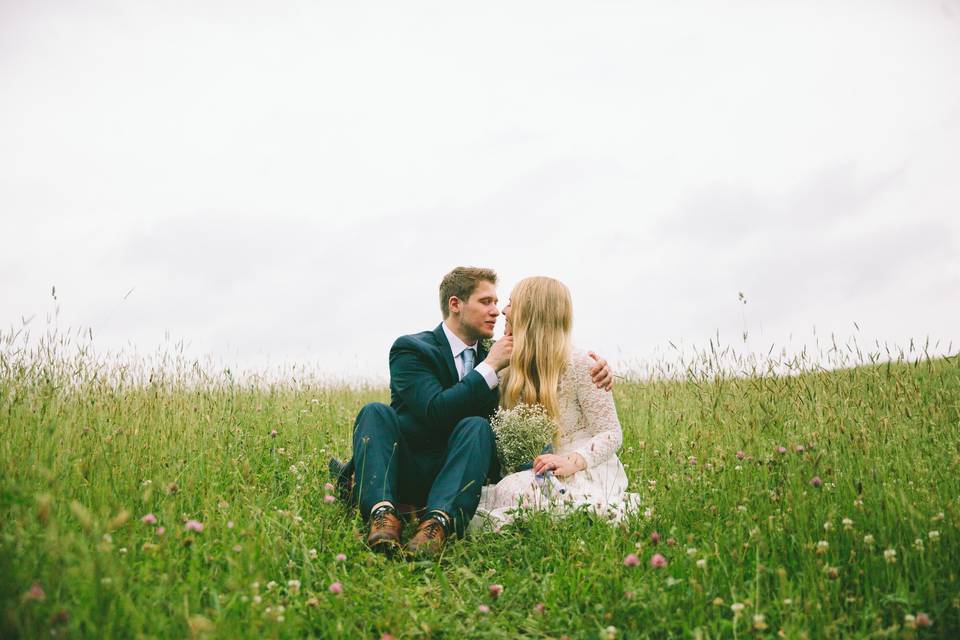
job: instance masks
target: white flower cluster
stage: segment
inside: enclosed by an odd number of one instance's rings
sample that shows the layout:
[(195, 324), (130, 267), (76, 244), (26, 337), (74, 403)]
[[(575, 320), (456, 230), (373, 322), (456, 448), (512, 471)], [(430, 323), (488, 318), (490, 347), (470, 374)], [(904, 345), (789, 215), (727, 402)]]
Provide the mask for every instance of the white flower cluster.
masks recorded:
[(541, 405), (520, 404), (510, 409), (499, 408), (490, 421), (495, 436), (497, 453), (504, 473), (513, 473), (523, 466), (528, 464), (543, 451), (546, 446), (552, 443), (557, 430), (556, 424), (547, 414)]

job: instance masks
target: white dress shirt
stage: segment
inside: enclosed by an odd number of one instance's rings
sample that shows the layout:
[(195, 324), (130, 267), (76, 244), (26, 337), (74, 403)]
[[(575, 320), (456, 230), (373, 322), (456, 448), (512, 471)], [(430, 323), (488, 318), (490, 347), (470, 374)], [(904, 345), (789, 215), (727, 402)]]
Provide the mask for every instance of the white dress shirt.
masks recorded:
[[(441, 324), (451, 348), (453, 357), (459, 378), (463, 379), (463, 362), (461, 356), (462, 352), (469, 347), (474, 349), (475, 353), (475, 360), (478, 356), (478, 342), (471, 345), (466, 344), (448, 328), (445, 322)], [(490, 389), (494, 389), (498, 385), (499, 380), (495, 370), (488, 364), (484, 362), (478, 362), (473, 369), (482, 375)]]

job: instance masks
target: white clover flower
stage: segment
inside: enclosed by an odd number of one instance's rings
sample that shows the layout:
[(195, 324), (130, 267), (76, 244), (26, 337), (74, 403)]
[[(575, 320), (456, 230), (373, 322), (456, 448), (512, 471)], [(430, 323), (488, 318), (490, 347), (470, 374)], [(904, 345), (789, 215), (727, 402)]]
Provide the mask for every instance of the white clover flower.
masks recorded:
[(897, 559), (897, 555), (896, 550), (892, 548), (889, 548), (884, 551), (884, 559), (886, 562), (891, 564), (896, 563)]
[(937, 530), (932, 530), (928, 532), (928, 537), (931, 542), (935, 542), (939, 540), (940, 536), (940, 532)]

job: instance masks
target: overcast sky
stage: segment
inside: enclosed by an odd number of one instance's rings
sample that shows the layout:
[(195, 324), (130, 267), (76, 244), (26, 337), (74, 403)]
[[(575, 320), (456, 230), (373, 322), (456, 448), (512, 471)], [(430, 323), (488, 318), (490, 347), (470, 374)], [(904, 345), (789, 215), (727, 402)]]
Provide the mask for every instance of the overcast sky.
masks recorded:
[(458, 264), (494, 267), (499, 272), (501, 300), (524, 275), (551, 275), (568, 283), (575, 301), (575, 340), (630, 368), (670, 354), (669, 344), (702, 345), (715, 334), (732, 343), (747, 329), (750, 349), (803, 344), (817, 335), (851, 336), (905, 344), (913, 337), (960, 343), (960, 1), (892, 1), (351, 3), (295, 2), (0, 2), (0, 326), (43, 328), (56, 303), (63, 328), (92, 327), (96, 347), (147, 353), (182, 340), (189, 355), (255, 370), (296, 362), (333, 377), (385, 379), (388, 348), (396, 336), (434, 327), (440, 321), (437, 288), (443, 274)]

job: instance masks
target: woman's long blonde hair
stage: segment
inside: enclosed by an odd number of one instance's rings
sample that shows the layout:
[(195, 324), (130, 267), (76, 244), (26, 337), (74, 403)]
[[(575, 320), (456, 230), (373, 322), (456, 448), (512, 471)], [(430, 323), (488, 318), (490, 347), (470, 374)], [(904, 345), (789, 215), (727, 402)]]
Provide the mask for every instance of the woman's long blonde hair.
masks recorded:
[(569, 290), (560, 281), (547, 277), (531, 277), (520, 281), (511, 292), (509, 316), (514, 342), (509, 368), (505, 371), (500, 404), (505, 408), (511, 408), (521, 403), (542, 405), (551, 418), (557, 419), (559, 412), (558, 392), (560, 379), (569, 356), (572, 321), (572, 302)]

